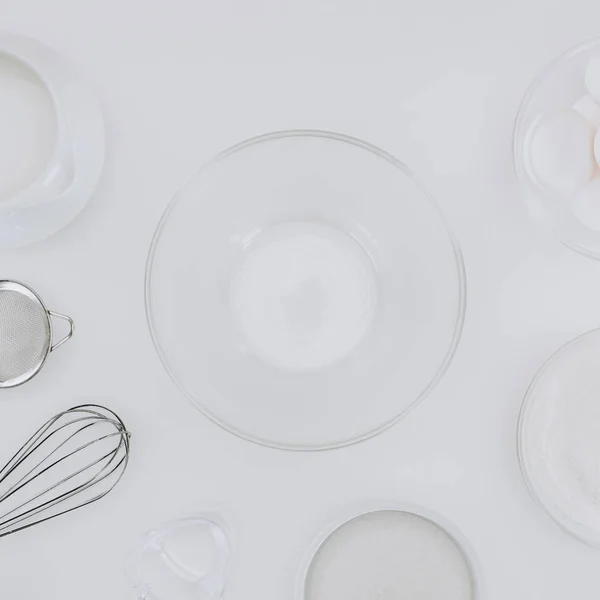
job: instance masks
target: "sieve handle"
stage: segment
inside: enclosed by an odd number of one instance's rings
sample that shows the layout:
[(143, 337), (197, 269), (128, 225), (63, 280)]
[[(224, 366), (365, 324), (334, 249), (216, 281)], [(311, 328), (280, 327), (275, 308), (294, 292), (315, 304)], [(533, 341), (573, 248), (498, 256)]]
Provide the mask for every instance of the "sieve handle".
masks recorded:
[(51, 311), (48, 311), (49, 316), (55, 318), (63, 320), (67, 322), (69, 326), (69, 330), (67, 334), (59, 341), (51, 346), (50, 351), (51, 352), (57, 349), (70, 339), (73, 335), (74, 331), (74, 321), (69, 317), (65, 315)]

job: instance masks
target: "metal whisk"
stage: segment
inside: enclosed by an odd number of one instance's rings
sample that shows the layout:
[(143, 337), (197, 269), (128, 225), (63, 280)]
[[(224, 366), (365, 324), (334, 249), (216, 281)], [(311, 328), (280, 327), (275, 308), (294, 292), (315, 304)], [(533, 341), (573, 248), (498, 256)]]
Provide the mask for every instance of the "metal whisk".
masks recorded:
[(51, 418), (34, 434), (0, 471), (0, 538), (78, 509), (101, 499), (113, 489), (121, 478), (128, 464), (130, 445), (130, 435), (123, 422), (116, 414), (105, 407), (90, 404), (74, 407)]

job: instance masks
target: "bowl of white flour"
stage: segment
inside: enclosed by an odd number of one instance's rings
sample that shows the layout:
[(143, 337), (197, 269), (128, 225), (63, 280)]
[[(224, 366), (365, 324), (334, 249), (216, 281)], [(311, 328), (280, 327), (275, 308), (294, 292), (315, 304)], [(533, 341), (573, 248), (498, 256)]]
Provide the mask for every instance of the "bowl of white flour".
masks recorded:
[(520, 417), (518, 432), (518, 451), (524, 478), (532, 494), (551, 519), (581, 540), (600, 548), (600, 424), (600, 329), (585, 334), (568, 343), (552, 356), (535, 377), (526, 395)]
[(393, 505), (380, 506), (367, 511), (351, 513), (337, 522), (315, 541), (299, 574), (295, 600), (430, 600), (477, 600), (482, 595), (482, 585), (478, 567), (472, 550), (455, 527), (439, 517), (419, 508)]

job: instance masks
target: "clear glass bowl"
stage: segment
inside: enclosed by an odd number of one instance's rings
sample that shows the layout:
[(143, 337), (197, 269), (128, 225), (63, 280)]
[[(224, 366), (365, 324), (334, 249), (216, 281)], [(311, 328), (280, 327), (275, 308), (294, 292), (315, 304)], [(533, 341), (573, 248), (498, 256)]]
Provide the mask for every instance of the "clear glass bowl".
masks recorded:
[(151, 246), (146, 275), (146, 306), (152, 338), (168, 373), (189, 399), (208, 417), (237, 436), (272, 447), (297, 450), (329, 449), (366, 439), (395, 423), (433, 388), (446, 370), (456, 350), (464, 322), (466, 283), (461, 251), (436, 203), (404, 165), (379, 148), (343, 135), (317, 131), (287, 131), (260, 136), (230, 148), (205, 165), (175, 197), (162, 217)]
[[(559, 240), (572, 249), (593, 258), (600, 259), (600, 231), (578, 217), (573, 197), (553, 191), (542, 185), (536, 176), (533, 168), (530, 149), (533, 133), (544, 118), (560, 110), (571, 108), (587, 94), (585, 83), (585, 70), (590, 56), (600, 53), (600, 40), (594, 40), (583, 44), (570, 50), (546, 67), (530, 86), (521, 105), (516, 122), (514, 137), (514, 164), (519, 186), (533, 216), (550, 229)], [(596, 178), (600, 173), (597, 168)]]
[[(600, 381), (597, 365), (600, 360), (600, 328), (582, 335), (564, 345), (544, 364), (531, 383), (525, 397), (519, 417), (517, 442), (520, 465), (525, 482), (532, 496), (548, 517), (567, 532), (589, 545), (600, 548), (600, 511), (595, 487), (598, 481), (597, 468), (587, 469), (586, 464), (593, 449), (587, 446), (595, 434), (598, 422), (597, 411), (581, 412), (581, 403), (597, 397)], [(561, 408), (567, 405), (573, 413), (561, 414)], [(560, 435), (555, 434), (557, 422), (560, 428)]]
[[(392, 598), (394, 589), (401, 585), (420, 589), (424, 597), (434, 597), (422, 589), (430, 579), (422, 572), (423, 566), (437, 573), (435, 585), (450, 585), (452, 589), (445, 589), (446, 597), (474, 600), (483, 597), (483, 582), (479, 562), (470, 544), (454, 525), (431, 511), (415, 506), (388, 502), (376, 503), (349, 510), (320, 534), (309, 549), (298, 574), (295, 600), (321, 600), (330, 596), (341, 597), (342, 590), (353, 597), (359, 597), (358, 589), (366, 599), (379, 595)], [(409, 589), (395, 589), (397, 597), (410, 597)], [(370, 546), (365, 553), (364, 545)]]
[(226, 526), (219, 514), (206, 514), (198, 512), (188, 517), (184, 517), (164, 524), (148, 532), (131, 554), (127, 566), (127, 573), (140, 600), (220, 600), (226, 588), (231, 550), (229, 534)]

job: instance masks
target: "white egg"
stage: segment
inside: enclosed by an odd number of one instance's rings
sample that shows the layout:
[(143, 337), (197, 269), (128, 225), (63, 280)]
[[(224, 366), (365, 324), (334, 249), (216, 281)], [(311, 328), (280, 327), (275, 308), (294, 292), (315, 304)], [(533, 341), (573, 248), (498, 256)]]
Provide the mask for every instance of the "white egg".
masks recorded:
[(583, 116), (594, 129), (600, 128), (600, 105), (593, 99), (591, 95), (587, 94), (581, 98), (573, 105), (573, 109)]
[(597, 164), (600, 166), (600, 128), (599, 128), (596, 134), (594, 142), (594, 153)]
[(556, 113), (547, 118), (534, 130), (529, 147), (531, 164), (534, 172), (541, 184), (557, 192), (567, 195), (571, 195), (580, 189), (591, 179), (594, 169), (593, 146), (593, 129), (582, 115), (572, 109), (567, 109)]
[(596, 53), (590, 58), (585, 72), (585, 84), (589, 92), (596, 102), (600, 102), (600, 53)]
[(575, 197), (573, 203), (573, 212), (580, 222), (587, 227), (600, 232), (600, 176), (597, 176), (584, 187)]

